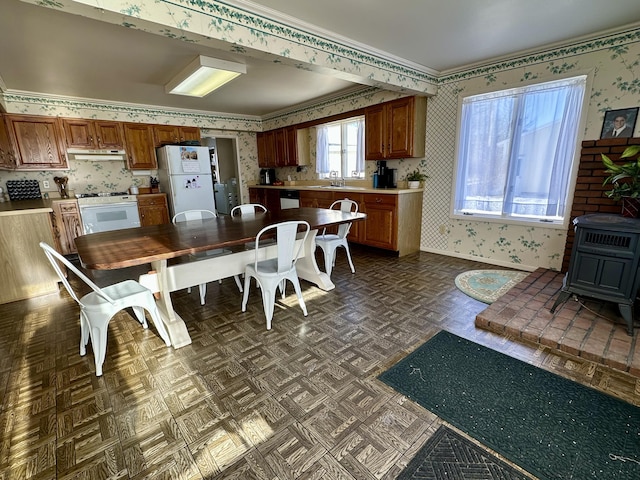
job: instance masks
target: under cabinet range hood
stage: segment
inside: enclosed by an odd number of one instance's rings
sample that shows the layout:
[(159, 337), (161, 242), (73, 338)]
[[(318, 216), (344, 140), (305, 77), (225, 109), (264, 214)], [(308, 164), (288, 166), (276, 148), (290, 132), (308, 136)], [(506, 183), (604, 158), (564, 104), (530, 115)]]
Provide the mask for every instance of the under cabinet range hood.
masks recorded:
[(125, 160), (125, 150), (89, 149), (84, 149), (72, 148), (67, 150), (67, 153), (70, 160), (104, 161), (121, 161)]

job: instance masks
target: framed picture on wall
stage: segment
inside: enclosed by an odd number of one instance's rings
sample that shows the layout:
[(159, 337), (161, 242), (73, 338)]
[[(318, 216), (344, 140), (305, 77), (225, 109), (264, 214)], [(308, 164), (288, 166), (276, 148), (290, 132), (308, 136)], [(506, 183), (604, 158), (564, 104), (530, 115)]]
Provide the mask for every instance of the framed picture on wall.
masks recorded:
[(624, 109), (610, 110), (606, 111), (600, 138), (632, 137), (638, 115), (639, 107), (633, 107)]

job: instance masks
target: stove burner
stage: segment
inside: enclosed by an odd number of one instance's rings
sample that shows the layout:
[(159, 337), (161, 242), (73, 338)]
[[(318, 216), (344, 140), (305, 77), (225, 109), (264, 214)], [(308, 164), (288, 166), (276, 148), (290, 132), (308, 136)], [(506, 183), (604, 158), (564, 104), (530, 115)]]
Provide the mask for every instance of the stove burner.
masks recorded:
[(101, 192), (97, 193), (88, 193), (76, 194), (76, 198), (83, 198), (102, 197), (117, 196), (121, 196), (128, 195), (128, 192)]

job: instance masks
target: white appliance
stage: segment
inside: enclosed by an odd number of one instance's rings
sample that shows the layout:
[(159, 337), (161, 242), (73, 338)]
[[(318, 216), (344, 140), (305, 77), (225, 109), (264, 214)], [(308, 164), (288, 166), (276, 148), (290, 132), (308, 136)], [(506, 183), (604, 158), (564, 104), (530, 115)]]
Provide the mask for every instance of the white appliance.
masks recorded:
[(96, 233), (121, 229), (139, 227), (141, 226), (138, 209), (136, 196), (127, 194), (124, 192), (108, 193), (77, 194), (79, 210), (83, 228), (84, 234)]
[(215, 204), (211, 165), (210, 164), (209, 147), (173, 145), (169, 145), (157, 149), (158, 169), (158, 177), (161, 188), (167, 195), (171, 217), (180, 212), (189, 210), (200, 209), (215, 211)]

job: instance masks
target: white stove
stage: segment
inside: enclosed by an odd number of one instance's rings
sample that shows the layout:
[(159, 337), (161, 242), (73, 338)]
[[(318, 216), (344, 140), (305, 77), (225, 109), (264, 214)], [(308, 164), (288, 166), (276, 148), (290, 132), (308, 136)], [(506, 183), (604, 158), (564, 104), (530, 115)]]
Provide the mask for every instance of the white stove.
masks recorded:
[(102, 232), (128, 228), (138, 227), (141, 225), (137, 206), (137, 197), (124, 192), (102, 192), (98, 193), (76, 194), (78, 202), (83, 228), (85, 234)]

